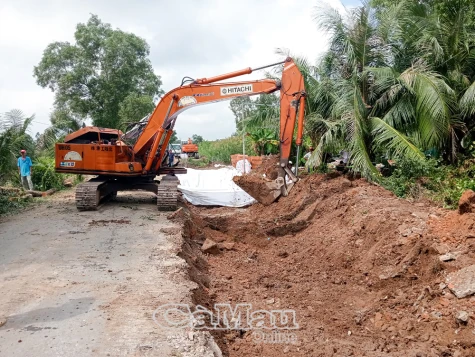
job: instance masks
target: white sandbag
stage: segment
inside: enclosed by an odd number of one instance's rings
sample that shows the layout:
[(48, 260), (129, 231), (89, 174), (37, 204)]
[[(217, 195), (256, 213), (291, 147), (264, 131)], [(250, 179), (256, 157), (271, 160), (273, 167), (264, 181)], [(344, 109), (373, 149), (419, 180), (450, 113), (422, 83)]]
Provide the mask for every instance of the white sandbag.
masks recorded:
[(241, 175), (234, 167), (225, 167), (217, 170), (198, 170), (187, 168), (187, 174), (178, 174), (176, 175), (180, 182), (178, 189), (182, 192), (185, 199), (193, 205), (208, 205), (232, 207), (244, 207), (257, 202), (256, 200), (249, 195), (233, 182), (232, 177)]
[(237, 170), (241, 173), (249, 173), (251, 170), (251, 163), (246, 159), (242, 160), (242, 159), (236, 162), (236, 170)]

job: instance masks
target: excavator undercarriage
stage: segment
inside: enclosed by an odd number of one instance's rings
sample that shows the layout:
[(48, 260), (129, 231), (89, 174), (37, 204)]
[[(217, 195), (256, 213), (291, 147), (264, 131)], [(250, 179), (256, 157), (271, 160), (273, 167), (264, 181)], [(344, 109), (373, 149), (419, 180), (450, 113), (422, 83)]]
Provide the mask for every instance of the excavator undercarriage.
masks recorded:
[(75, 195), (76, 206), (79, 211), (84, 211), (97, 210), (101, 204), (108, 200), (116, 197), (118, 191), (122, 191), (141, 190), (151, 192), (155, 194), (157, 199), (157, 206), (159, 211), (174, 211), (177, 207), (178, 192), (177, 187), (179, 182), (176, 176), (172, 175), (164, 175), (158, 182), (151, 179), (129, 179), (119, 178), (115, 179), (105, 176), (100, 176), (78, 185), (76, 189), (76, 197)]

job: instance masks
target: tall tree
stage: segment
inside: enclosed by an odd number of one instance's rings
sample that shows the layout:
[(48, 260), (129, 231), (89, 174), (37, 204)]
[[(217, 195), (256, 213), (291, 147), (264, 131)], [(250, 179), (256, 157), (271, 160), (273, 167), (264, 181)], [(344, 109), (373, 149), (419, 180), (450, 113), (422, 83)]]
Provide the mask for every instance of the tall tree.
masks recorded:
[(275, 131), (277, 134), (278, 130), (280, 121), (280, 100), (278, 96), (274, 94), (260, 94), (253, 102), (253, 107), (245, 120), (245, 126), (246, 130), (253, 129), (253, 128), (260, 129), (267, 129)]
[(128, 108), (142, 108), (145, 100), (152, 105), (152, 98), (162, 93), (160, 89), (161, 81), (159, 76), (155, 75), (148, 57), (149, 53), (149, 47), (145, 41), (133, 34), (114, 29), (109, 24), (103, 23), (96, 15), (92, 15), (86, 24), (81, 23), (77, 25), (75, 35), (75, 43), (63, 42), (55, 42), (48, 45), (39, 64), (34, 69), (34, 76), (40, 86), (50, 88), (55, 94), (55, 107), (60, 108), (66, 108), (71, 113), (83, 119), (91, 118), (94, 125), (102, 127), (119, 128), (121, 106)]
[(173, 144), (173, 143), (177, 143), (180, 142), (179, 138), (178, 138), (176, 130), (173, 130), (172, 134), (170, 138), (169, 142)]
[(247, 118), (252, 112), (255, 107), (253, 102), (249, 96), (243, 96), (235, 98), (230, 101), (230, 108), (234, 115), (235, 119), (236, 126), (239, 126), (241, 121)]
[(128, 124), (138, 122), (144, 117), (149, 114), (153, 111), (155, 106), (153, 102), (151, 97), (147, 95), (140, 95), (136, 93), (130, 93), (120, 104), (119, 109), (120, 129), (125, 129)]
[(244, 127), (248, 128), (259, 127), (263, 126), (267, 128), (271, 127), (273, 129), (278, 128), (280, 107), (279, 106), (279, 97), (274, 94), (262, 94), (253, 99), (247, 96), (238, 97), (231, 100), (230, 107), (235, 117), (236, 124), (238, 131), (242, 131)]
[(202, 136), (195, 134), (193, 134), (191, 140), (192, 138), (192, 140), (194, 144), (198, 144), (202, 142), (204, 141), (202, 140), (204, 140)]

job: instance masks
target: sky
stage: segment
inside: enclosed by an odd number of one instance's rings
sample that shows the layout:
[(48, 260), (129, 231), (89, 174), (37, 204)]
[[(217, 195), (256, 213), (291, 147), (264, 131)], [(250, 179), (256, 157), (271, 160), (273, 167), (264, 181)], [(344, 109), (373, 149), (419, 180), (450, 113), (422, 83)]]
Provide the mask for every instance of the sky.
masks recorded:
[[(355, 6), (359, 2), (354, 0), (327, 0), (181, 0), (177, 1), (161, 0), (74, 0), (0, 0), (0, 99), (0, 113), (19, 108), (28, 116), (35, 114), (35, 119), (30, 130), (32, 136), (50, 126), (49, 117), (53, 107), (54, 93), (37, 85), (33, 73), (33, 67), (38, 64), (47, 45), (58, 40), (74, 43), (74, 33), (77, 23), (86, 23), (91, 14), (97, 14), (102, 21), (127, 32), (131, 32), (145, 39), (150, 47), (150, 59), (156, 74), (161, 76), (162, 88), (165, 92), (179, 86), (184, 75), (194, 78), (209, 77), (249, 67), (255, 68), (282, 60), (275, 52), (277, 48), (287, 49), (293, 54), (305, 57), (315, 63), (327, 47), (327, 36), (318, 29), (313, 19), (317, 5), (327, 3), (343, 12), (344, 6)], [(235, 121), (228, 102), (221, 102), (189, 109), (178, 118), (175, 128), (179, 138), (184, 140), (196, 133), (209, 140), (229, 137), (235, 130)], [(260, 71), (240, 77), (232, 80), (248, 80), (264, 78), (265, 72)]]

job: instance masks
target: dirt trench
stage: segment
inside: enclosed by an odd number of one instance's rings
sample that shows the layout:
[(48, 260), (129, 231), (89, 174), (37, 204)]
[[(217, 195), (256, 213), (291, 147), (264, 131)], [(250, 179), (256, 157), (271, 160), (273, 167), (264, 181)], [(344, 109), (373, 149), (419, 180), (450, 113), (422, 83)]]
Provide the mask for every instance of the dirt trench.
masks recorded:
[[(252, 304), (253, 310), (295, 310), (298, 329), (290, 331), (296, 338), (290, 341), (283, 337), (256, 334), (256, 330), (227, 330), (211, 331), (225, 356), (458, 356), (475, 356), (474, 297), (456, 298), (446, 285), (446, 274), (475, 263), (474, 213), (461, 214), (440, 209), (429, 202), (411, 202), (398, 198), (382, 188), (362, 180), (317, 175), (304, 178), (287, 197), (268, 207), (258, 204), (243, 209), (186, 207), (179, 218), (184, 226), (184, 240), (181, 255), (188, 263), (190, 277), (199, 285), (193, 296), (193, 302), (212, 310), (215, 303)], [(206, 239), (218, 248), (205, 255), (201, 249)], [(452, 252), (456, 259), (444, 262), (440, 257)], [(469, 317), (465, 322), (456, 317), (466, 311)], [(257, 330), (261, 334), (273, 331)]]

